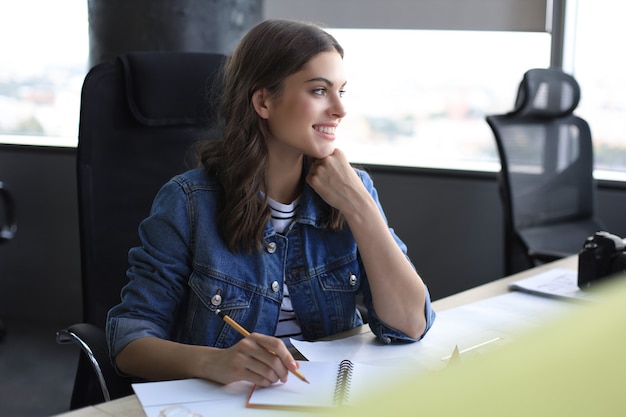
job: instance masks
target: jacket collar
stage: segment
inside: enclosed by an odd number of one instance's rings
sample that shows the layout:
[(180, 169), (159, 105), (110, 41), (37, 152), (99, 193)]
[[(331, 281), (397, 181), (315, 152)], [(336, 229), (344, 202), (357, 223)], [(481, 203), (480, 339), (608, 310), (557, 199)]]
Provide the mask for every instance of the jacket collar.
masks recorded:
[[(309, 172), (310, 164), (306, 161), (303, 168), (303, 189), (300, 201), (298, 212), (295, 223), (306, 224), (318, 228), (326, 228), (328, 224), (328, 220), (330, 213), (330, 207), (313, 189), (304, 179)], [(274, 232), (269, 221), (263, 230), (265, 238)], [(289, 228), (294, 227), (291, 224)]]

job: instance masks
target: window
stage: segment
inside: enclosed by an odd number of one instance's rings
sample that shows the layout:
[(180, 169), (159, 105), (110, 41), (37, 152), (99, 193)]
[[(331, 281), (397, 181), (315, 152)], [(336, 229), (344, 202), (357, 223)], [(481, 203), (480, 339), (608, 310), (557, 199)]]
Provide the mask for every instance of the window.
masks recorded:
[(88, 66), (88, 35), (87, 2), (78, 2), (74, 0), (20, 0), (5, 7), (0, 16), (0, 36), (3, 40), (2, 59), (0, 66), (0, 142), (10, 143), (64, 146), (76, 146), (77, 138), (80, 91)]
[(570, 24), (574, 26), (573, 56), (569, 65), (574, 76), (580, 84), (581, 92), (581, 100), (576, 112), (589, 123), (593, 137), (596, 177), (626, 181), (626, 91), (626, 63), (623, 57), (622, 42), (626, 37), (626, 27), (623, 23), (623, 17), (626, 12), (626, 3), (609, 0), (577, 0), (577, 7), (572, 14), (574, 19)]
[(345, 49), (345, 61), (348, 81), (345, 101), (348, 113), (339, 130), (339, 146), (343, 148), (353, 162), (377, 164), (491, 170), (499, 170), (499, 160), (493, 135), (485, 120), (487, 114), (502, 113), (512, 110), (520, 81), (526, 70), (536, 67), (544, 68), (550, 65), (550, 34), (539, 32), (462, 31), (361, 29), (329, 29)]
[[(501, 113), (512, 110), (519, 82), (527, 68), (549, 67), (551, 36), (527, 24), (520, 30), (496, 30), (329, 29), (346, 49), (345, 63), (348, 72), (347, 117), (339, 130), (340, 144), (354, 162), (362, 163), (488, 170), (498, 170), (498, 160), (493, 136), (484, 119), (487, 114)], [(81, 88), (88, 67), (88, 32), (87, 3), (73, 0), (22, 0), (14, 3), (0, 14), (0, 36), (4, 39), (0, 72), (0, 142), (76, 146)], [(567, 27), (572, 35), (566, 51), (565, 70), (572, 73), (581, 85), (582, 99), (576, 113), (589, 121), (594, 138), (596, 171), (602, 177), (626, 180), (626, 77), (626, 64), (621, 56), (619, 42), (626, 37), (626, 28), (618, 19), (626, 13), (626, 4), (609, 0), (579, 0), (568, 2)], [(527, 20), (535, 23), (542, 20), (531, 13)], [(534, 11), (546, 6), (543, 2), (535, 1)], [(374, 12), (366, 23), (378, 22)], [(366, 2), (374, 11), (378, 2)]]

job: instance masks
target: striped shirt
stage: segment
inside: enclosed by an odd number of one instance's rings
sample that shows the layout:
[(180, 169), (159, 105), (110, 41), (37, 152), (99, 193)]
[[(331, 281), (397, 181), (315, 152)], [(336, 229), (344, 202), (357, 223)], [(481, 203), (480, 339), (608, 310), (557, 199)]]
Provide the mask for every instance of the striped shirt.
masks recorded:
[[(302, 335), (301, 329), (292, 305), (288, 289), (286, 284), (283, 285), (283, 297), (279, 317), (279, 321), (276, 329), (275, 336), (282, 339), (287, 346), (292, 346), (288, 338), (301, 339)], [(271, 214), (271, 221), (274, 228), (277, 232), (282, 234), (296, 217), (297, 210), (299, 206), (299, 198), (295, 200), (290, 204), (282, 204), (268, 197), (268, 204)]]

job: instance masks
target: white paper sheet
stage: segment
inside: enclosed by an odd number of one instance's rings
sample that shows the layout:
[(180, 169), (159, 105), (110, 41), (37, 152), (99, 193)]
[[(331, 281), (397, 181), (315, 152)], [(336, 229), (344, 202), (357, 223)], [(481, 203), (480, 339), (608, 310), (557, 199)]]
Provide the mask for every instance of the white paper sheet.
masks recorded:
[(497, 339), (479, 349), (471, 350), (472, 354), (479, 354), (513, 339), (526, 330), (539, 325), (575, 307), (570, 303), (556, 301), (519, 292), (511, 292), (506, 294), (490, 298), (438, 313), (434, 324), (424, 339), (415, 343), (400, 343), (385, 345), (377, 341), (371, 332), (364, 333), (338, 340), (313, 342), (291, 340), (295, 347), (309, 360), (340, 360), (343, 356), (357, 362), (385, 365), (401, 365), (413, 368), (414, 372), (428, 371), (444, 366), (442, 359), (450, 355), (456, 346), (462, 351), (492, 340)]
[(511, 283), (510, 288), (514, 290), (524, 291), (536, 295), (551, 297), (582, 300), (594, 300), (593, 294), (579, 290), (578, 284), (577, 271), (563, 268), (557, 268)]
[(241, 415), (241, 411), (245, 406), (246, 399), (253, 385), (244, 381), (227, 385), (222, 385), (199, 379), (180, 380), (139, 383), (133, 384), (133, 388), (145, 412), (147, 417), (159, 417), (160, 412), (167, 407), (178, 405), (184, 406), (192, 412), (204, 415), (212, 415), (216, 412), (234, 412), (230, 415)]

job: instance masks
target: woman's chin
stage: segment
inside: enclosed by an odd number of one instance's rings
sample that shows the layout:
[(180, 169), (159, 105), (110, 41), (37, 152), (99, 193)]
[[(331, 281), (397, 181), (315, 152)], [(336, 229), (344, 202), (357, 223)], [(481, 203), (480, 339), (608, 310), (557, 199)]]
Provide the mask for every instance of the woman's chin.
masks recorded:
[(319, 149), (316, 153), (316, 155), (311, 155), (316, 159), (322, 159), (327, 157), (333, 154), (335, 150), (334, 142), (333, 144), (329, 144), (329, 145)]

